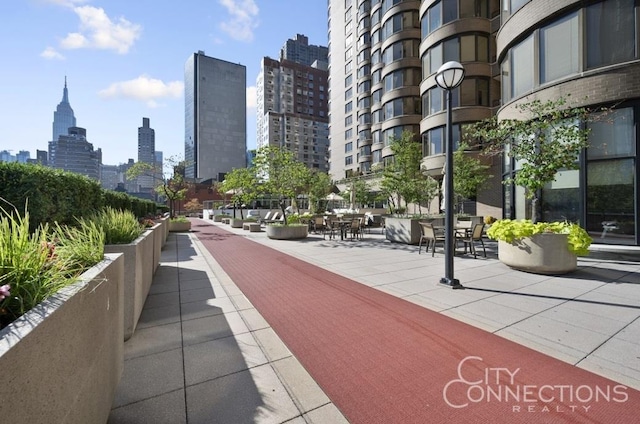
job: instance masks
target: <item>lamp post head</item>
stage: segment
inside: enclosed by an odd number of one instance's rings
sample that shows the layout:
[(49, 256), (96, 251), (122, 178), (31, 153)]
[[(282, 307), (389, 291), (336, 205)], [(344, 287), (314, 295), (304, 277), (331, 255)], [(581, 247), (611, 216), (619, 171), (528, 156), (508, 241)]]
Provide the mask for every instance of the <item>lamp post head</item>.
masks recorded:
[(450, 90), (455, 88), (460, 85), (463, 79), (464, 79), (465, 71), (464, 67), (459, 63), (455, 61), (450, 61), (443, 64), (438, 70), (435, 77), (437, 85), (443, 89)]

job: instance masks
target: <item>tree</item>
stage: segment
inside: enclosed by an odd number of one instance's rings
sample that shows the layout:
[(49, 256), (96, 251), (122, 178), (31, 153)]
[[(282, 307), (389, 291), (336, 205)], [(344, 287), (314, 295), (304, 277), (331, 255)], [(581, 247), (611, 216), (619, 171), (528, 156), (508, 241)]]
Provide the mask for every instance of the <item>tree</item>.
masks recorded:
[(286, 149), (275, 146), (271, 146), (267, 145), (258, 149), (254, 161), (257, 176), (262, 185), (262, 190), (264, 193), (278, 196), (281, 208), (284, 218), (284, 224), (287, 225), (287, 217), (285, 211), (287, 198), (295, 203), (296, 195), (302, 191), (309, 180), (309, 169), (301, 162), (297, 160), (292, 152)]
[[(188, 191), (189, 185), (184, 176), (185, 162), (174, 157), (170, 157), (165, 160), (164, 165), (173, 173), (171, 177), (166, 177), (163, 172), (162, 165), (154, 166), (144, 162), (136, 162), (127, 170), (126, 175), (128, 179), (134, 179), (142, 175), (152, 177), (156, 186), (155, 191), (166, 197), (169, 203), (170, 218), (174, 218), (177, 201), (184, 200)], [(162, 175), (161, 179), (158, 175)]]
[(255, 170), (251, 168), (235, 168), (225, 175), (225, 179), (219, 186), (219, 191), (221, 194), (232, 193), (231, 199), (234, 205), (234, 218), (236, 205), (240, 205), (240, 211), (241, 219), (243, 219), (242, 205), (251, 203), (258, 197), (259, 189), (258, 179), (255, 173)]
[(465, 200), (475, 196), (477, 192), (486, 182), (492, 176), (487, 173), (489, 166), (483, 164), (480, 160), (465, 153), (469, 148), (468, 144), (462, 142), (459, 147), (453, 154), (454, 172), (453, 171), (454, 179), (453, 183), (454, 189), (454, 195), (457, 199), (460, 206), (459, 213), (464, 213), (463, 205)]
[(496, 116), (480, 122), (471, 127), (470, 135), (486, 142), (485, 152), (489, 154), (504, 153), (516, 160), (519, 166), (514, 175), (504, 180), (504, 184), (515, 184), (525, 188), (525, 196), (531, 200), (531, 220), (536, 223), (539, 218), (538, 204), (541, 189), (548, 183), (554, 181), (558, 171), (565, 169), (571, 170), (579, 168), (578, 157), (582, 150), (587, 147), (589, 131), (583, 124), (589, 120), (589, 110), (583, 107), (569, 107), (565, 98), (543, 102), (536, 100), (516, 106), (523, 119), (508, 119), (498, 120)]
[(391, 140), (391, 149), (394, 155), (393, 161), (384, 168), (381, 184), (381, 190), (390, 195), (391, 204), (396, 204), (392, 196), (397, 196), (397, 208), (400, 208), (403, 199), (407, 203), (417, 203), (421, 209), (421, 203), (428, 203), (434, 198), (437, 193), (437, 183), (430, 177), (421, 170), (422, 153), (420, 144), (414, 141), (414, 134), (408, 131), (404, 131), (400, 138), (395, 138)]
[(331, 191), (333, 184), (329, 175), (325, 172), (317, 170), (310, 170), (306, 184), (306, 190), (309, 196), (309, 206), (311, 213), (317, 213), (326, 210), (326, 206), (327, 202), (326, 197)]
[(186, 203), (184, 205), (185, 210), (190, 213), (195, 213), (202, 210), (203, 209), (203, 205), (197, 198), (193, 198)]

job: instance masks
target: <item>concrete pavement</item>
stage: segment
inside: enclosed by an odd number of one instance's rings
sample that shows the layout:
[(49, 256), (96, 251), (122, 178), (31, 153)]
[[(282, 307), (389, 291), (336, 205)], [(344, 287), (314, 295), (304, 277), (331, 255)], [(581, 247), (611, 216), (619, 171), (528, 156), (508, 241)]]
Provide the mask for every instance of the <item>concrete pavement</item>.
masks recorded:
[[(206, 422), (338, 423), (346, 421), (271, 329), (192, 233), (171, 233), (136, 332), (125, 345), (125, 368), (109, 422), (197, 423)], [(449, 316), (634, 388), (640, 387), (640, 263), (621, 260), (579, 259), (579, 270), (566, 276), (544, 276), (511, 270), (496, 259), (495, 244), (490, 243), (488, 257), (455, 256), (455, 272), (466, 290), (452, 290), (437, 283), (444, 274), (444, 254), (417, 254), (417, 246), (389, 243), (378, 230), (364, 236), (364, 240), (329, 240), (313, 234), (301, 241), (268, 240), (265, 233), (252, 233), (210, 221), (194, 220), (192, 230), (197, 231), (199, 225), (219, 225), (223, 228), (369, 286)]]

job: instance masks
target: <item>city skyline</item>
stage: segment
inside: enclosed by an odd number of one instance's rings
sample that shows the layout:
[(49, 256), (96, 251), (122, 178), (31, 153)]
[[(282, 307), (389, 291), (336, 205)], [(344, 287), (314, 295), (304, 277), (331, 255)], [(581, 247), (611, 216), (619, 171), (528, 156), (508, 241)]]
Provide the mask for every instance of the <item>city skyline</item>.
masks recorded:
[(284, 43), (298, 34), (307, 35), (310, 44), (327, 46), (326, 2), (322, 0), (300, 3), (288, 0), (274, 3), (258, 0), (220, 0), (212, 3), (196, 0), (183, 2), (179, 10), (164, 4), (147, 2), (64, 0), (30, 0), (25, 2), (3, 3), (0, 7), (0, 36), (13, 41), (0, 47), (4, 57), (10, 58), (13, 65), (0, 68), (0, 80), (3, 86), (3, 124), (6, 133), (0, 149), (15, 152), (26, 149), (34, 159), (38, 150), (47, 150), (55, 110), (60, 101), (66, 78), (70, 101), (79, 127), (86, 128), (91, 144), (103, 150), (103, 164), (117, 165), (137, 158), (137, 131), (143, 117), (149, 117), (156, 132), (156, 150), (164, 151), (164, 157), (184, 157), (184, 61), (194, 51), (205, 50), (207, 55), (247, 66), (247, 148), (256, 148), (255, 86), (263, 56), (277, 58)]

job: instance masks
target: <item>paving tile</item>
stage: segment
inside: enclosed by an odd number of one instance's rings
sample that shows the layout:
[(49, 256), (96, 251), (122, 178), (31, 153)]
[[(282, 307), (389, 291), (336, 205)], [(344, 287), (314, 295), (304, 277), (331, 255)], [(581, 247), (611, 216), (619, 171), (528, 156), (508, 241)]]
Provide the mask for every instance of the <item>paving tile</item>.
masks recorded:
[(292, 354), (276, 333), (274, 332), (272, 328), (265, 328), (251, 332), (257, 341), (266, 357), (271, 362), (276, 361), (291, 356)]
[(327, 396), (304, 368), (294, 356), (289, 357), (273, 362), (272, 365), (276, 372), (287, 389), (298, 409), (304, 413), (325, 405), (331, 402)]
[(334, 404), (328, 404), (304, 414), (305, 423), (314, 424), (323, 424), (327, 423), (336, 424), (348, 424), (349, 422), (335, 406)]
[(222, 297), (218, 298), (214, 298), (196, 301), (182, 304), (180, 308), (183, 320), (188, 320), (226, 313), (233, 312), (236, 310), (235, 306), (229, 297)]
[(115, 408), (144, 400), (184, 388), (183, 365), (181, 348), (131, 359), (125, 361), (123, 374), (115, 395), (113, 406)]
[(246, 325), (250, 331), (255, 331), (261, 329), (269, 328), (270, 326), (269, 324), (259, 312), (256, 308), (240, 310), (239, 312)]
[(609, 338), (609, 336), (601, 333), (583, 328), (571, 323), (557, 321), (547, 317), (535, 315), (506, 328), (495, 334), (515, 334), (546, 347), (543, 353), (548, 353), (555, 349), (564, 354), (568, 354), (575, 357), (579, 360), (586, 355), (595, 349)]
[(124, 345), (124, 355), (125, 359), (133, 358), (174, 349), (181, 347), (182, 343), (181, 325), (180, 322), (136, 329), (133, 335)]
[(217, 297), (227, 297), (225, 296), (217, 296), (212, 287), (208, 286), (210, 287), (187, 290), (181, 290), (180, 295), (180, 303), (186, 303), (206, 300), (209, 299), (213, 299)]
[(246, 333), (184, 347), (185, 382), (188, 386), (242, 371), (268, 362), (259, 345), (250, 333)]
[(190, 423), (210, 423), (215, 416), (215, 422), (226, 423), (283, 423), (296, 417), (300, 414), (273, 370), (268, 364), (228, 375), (193, 386), (187, 387), (187, 412)]
[(182, 332), (183, 344), (186, 346), (229, 337), (235, 334), (248, 333), (249, 329), (238, 312), (232, 312), (225, 314), (221, 314), (183, 321), (182, 326)]
[(147, 308), (151, 308), (167, 306), (175, 305), (179, 304), (179, 296), (177, 292), (175, 293), (169, 293), (149, 294), (146, 299), (144, 307)]
[(140, 317), (137, 324), (136, 331), (139, 329), (144, 328), (172, 323), (179, 322), (181, 316), (180, 305), (174, 304), (173, 305), (150, 308), (144, 308), (141, 313)]
[(110, 414), (107, 424), (186, 424), (186, 414), (185, 395), (183, 389), (174, 391), (131, 404), (113, 409)]

